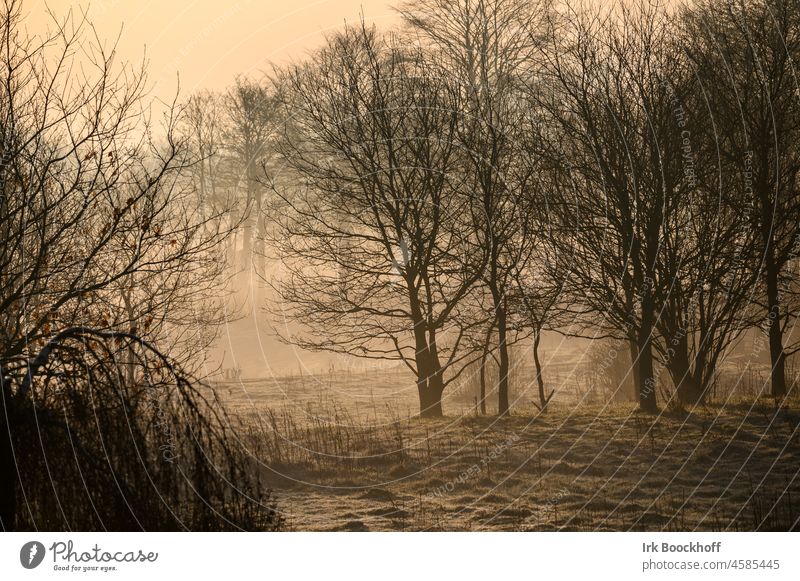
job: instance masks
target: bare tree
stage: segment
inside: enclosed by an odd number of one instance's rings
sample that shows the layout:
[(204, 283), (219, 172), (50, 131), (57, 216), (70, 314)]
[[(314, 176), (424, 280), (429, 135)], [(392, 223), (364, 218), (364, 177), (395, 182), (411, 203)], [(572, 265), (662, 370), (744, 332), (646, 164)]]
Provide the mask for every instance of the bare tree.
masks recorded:
[[(514, 268), (529, 254), (533, 241), (520, 233), (520, 225), (526, 222), (524, 212), (528, 210), (521, 196), (529, 175), (517, 165), (519, 157), (517, 132), (523, 112), (519, 89), (523, 78), (532, 67), (537, 26), (548, 9), (547, 2), (522, 2), (518, 0), (417, 0), (402, 4), (400, 11), (409, 27), (411, 35), (435, 53), (443, 74), (450, 76), (461, 86), (464, 110), (458, 135), (466, 160), (465, 171), (469, 181), (468, 187), (481, 202), (484, 216), (474, 224), (488, 243), (489, 260), (483, 279), (491, 297), (492, 313), (487, 319), (486, 343), (491, 339), (493, 328), (497, 330), (497, 350), (499, 355), (498, 414), (509, 414), (509, 328), (508, 297)], [(488, 351), (484, 348), (483, 363)]]
[(562, 325), (568, 322), (569, 310), (563, 308), (564, 292), (563, 286), (565, 281), (553, 267), (557, 263), (547, 256), (556, 246), (542, 240), (541, 231), (537, 231), (536, 236), (539, 242), (535, 252), (524, 261), (520, 261), (514, 268), (512, 272), (514, 287), (509, 293), (512, 310), (519, 326), (530, 329), (532, 337), (532, 351), (539, 401), (536, 407), (544, 413), (556, 390), (551, 390), (547, 394), (540, 355), (540, 345), (543, 332), (547, 330), (556, 330)]
[(224, 121), (221, 99), (215, 93), (204, 91), (193, 95), (188, 100), (184, 111), (182, 128), (186, 135), (187, 144), (196, 157), (196, 162), (192, 167), (192, 175), (196, 183), (199, 208), (214, 211), (221, 205), (218, 191), (219, 181), (219, 163), (222, 146)]
[(674, 31), (667, 14), (655, 4), (640, 2), (608, 8), (588, 9), (569, 13), (568, 18), (552, 20), (553, 47), (547, 52), (547, 73), (554, 90), (540, 93), (539, 103), (551, 122), (543, 124), (542, 139), (554, 173), (552, 212), (568, 235), (557, 238), (565, 244), (558, 253), (560, 268), (569, 273), (573, 297), (600, 317), (594, 321), (630, 342), (641, 409), (652, 412), (656, 409), (656, 380), (653, 351), (659, 307), (669, 291), (673, 273), (662, 272), (664, 246), (662, 241), (678, 205), (676, 191), (687, 186), (682, 180), (681, 152), (672, 145), (675, 134), (670, 85), (664, 81), (681, 77), (683, 62), (672, 38)]
[[(257, 273), (263, 273), (264, 265), (260, 262), (256, 265), (253, 261), (262, 261), (265, 255), (260, 245), (264, 230), (264, 196), (266, 189), (260, 177), (260, 172), (272, 150), (268, 145), (275, 131), (275, 120), (276, 104), (267, 82), (239, 77), (223, 99), (225, 112), (224, 135), (225, 153), (233, 173), (229, 178), (238, 198), (241, 202), (242, 238), (242, 248), (239, 263), (244, 272), (249, 273), (255, 267)], [(245, 195), (242, 201), (242, 189)]]
[(286, 170), (273, 181), (295, 185), (275, 188), (279, 206), (272, 209), (273, 229), (269, 239), (285, 271), (272, 283), (280, 299), (276, 314), (303, 323), (306, 329), (285, 338), (303, 347), (404, 362), (416, 375), (422, 417), (442, 415), (441, 398), (445, 386), (459, 375), (469, 354), (463, 339), (475, 324), (466, 315), (465, 300), (482, 274), (486, 247), (476, 239), (470, 227), (480, 210), (464, 190), (457, 136), (461, 98), (457, 87), (432, 71), (421, 53), (403, 47), (392, 37), (383, 37), (363, 25), (333, 36), (310, 64), (285, 71), (280, 81), (287, 115), (287, 138), (280, 142), (279, 151)]
[(797, 146), (800, 135), (800, 103), (798, 99), (797, 64), (800, 54), (800, 8), (795, 0), (766, 0), (755, 2), (732, 0), (703, 0), (684, 11), (688, 51), (708, 92), (710, 110), (721, 129), (716, 136), (716, 143), (735, 195), (737, 206), (748, 221), (758, 256), (750, 263), (761, 280), (765, 294), (758, 301), (767, 313), (763, 328), (769, 337), (772, 395), (782, 398), (786, 393), (785, 362), (788, 355), (797, 351), (798, 345), (786, 345), (785, 332), (796, 318), (798, 305), (792, 298), (793, 276), (788, 267), (797, 255), (797, 242), (800, 231), (800, 196), (798, 192), (798, 177), (800, 170), (800, 151)]
[(675, 386), (678, 400), (683, 404), (693, 404), (704, 399), (716, 376), (717, 366), (729, 348), (754, 321), (753, 298), (758, 296), (758, 283), (750, 266), (756, 261), (752, 237), (735, 196), (736, 186), (716, 161), (713, 129), (704, 106), (703, 87), (696, 85), (690, 89), (694, 96), (685, 94), (675, 102), (676, 124), (682, 131), (671, 144), (683, 152), (684, 181), (689, 187), (673, 190), (674, 209), (666, 214), (668, 221), (662, 241), (662, 250), (659, 269), (670, 282), (669, 290), (659, 308), (657, 326), (660, 336), (656, 346)]

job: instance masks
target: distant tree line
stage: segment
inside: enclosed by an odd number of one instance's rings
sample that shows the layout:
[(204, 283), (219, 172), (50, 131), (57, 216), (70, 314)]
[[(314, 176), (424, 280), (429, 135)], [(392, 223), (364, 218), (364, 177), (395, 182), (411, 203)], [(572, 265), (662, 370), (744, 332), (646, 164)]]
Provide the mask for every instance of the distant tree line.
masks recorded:
[(543, 381), (538, 346), (544, 329), (613, 338), (628, 346), (639, 405), (645, 412), (657, 410), (658, 378), (665, 370), (674, 389), (662, 391), (671, 402), (691, 405), (706, 399), (720, 361), (747, 329), (758, 328), (768, 336), (773, 397), (786, 395), (785, 359), (798, 350), (790, 333), (797, 313), (796, 272), (800, 201), (798, 194), (798, 85), (795, 66), (800, 42), (800, 3), (790, 0), (702, 0), (681, 6), (641, 1), (594, 7), (567, 3), (508, 0), (417, 0), (401, 3), (402, 30), (385, 33), (362, 23), (331, 36), (324, 47), (302, 64), (277, 69), (263, 81), (278, 113), (262, 178), (270, 190), (263, 240), (282, 267), (269, 278), (278, 300), (270, 309), (303, 325), (285, 340), (307, 348), (403, 362), (416, 375), (422, 416), (440, 416), (443, 389), (467, 369), (479, 366), (484, 376), (488, 353), (497, 358), (498, 413), (509, 412), (509, 344), (527, 337), (533, 339), (540, 407), (544, 410), (552, 394)]

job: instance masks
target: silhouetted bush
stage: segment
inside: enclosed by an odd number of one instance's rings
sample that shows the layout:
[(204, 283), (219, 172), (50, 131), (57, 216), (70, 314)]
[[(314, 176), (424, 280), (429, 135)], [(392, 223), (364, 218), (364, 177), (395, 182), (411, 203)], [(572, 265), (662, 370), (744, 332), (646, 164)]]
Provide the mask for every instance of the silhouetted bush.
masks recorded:
[(16, 475), (17, 493), (15, 530), (276, 530), (281, 523), (269, 490), (262, 484), (243, 449), (239, 447), (234, 428), (212, 391), (184, 374), (171, 361), (137, 336), (76, 327), (60, 332), (39, 352), (38, 357), (8, 374), (4, 382), (9, 397)]

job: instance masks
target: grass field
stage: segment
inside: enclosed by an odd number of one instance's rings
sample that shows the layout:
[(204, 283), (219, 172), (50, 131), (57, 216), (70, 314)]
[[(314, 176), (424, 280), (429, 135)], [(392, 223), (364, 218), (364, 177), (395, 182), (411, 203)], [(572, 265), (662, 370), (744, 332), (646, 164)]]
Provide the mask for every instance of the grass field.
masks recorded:
[[(468, 394), (455, 395), (445, 407), (449, 416), (436, 421), (414, 418), (415, 395), (400, 383), (392, 386), (390, 378), (403, 376), (385, 371), (348, 377), (299, 378), (295, 381), (254, 382), (226, 388), (228, 400), (247, 425), (243, 441), (275, 493), (290, 530), (674, 530), (787, 530), (800, 528), (800, 434), (800, 406), (794, 398), (778, 409), (771, 400), (738, 398), (687, 411), (669, 411), (656, 416), (641, 415), (632, 404), (601, 404), (558, 400), (547, 414), (541, 414), (518, 396), (513, 417), (501, 419), (476, 414)], [(338, 397), (350, 393), (347, 405)]]

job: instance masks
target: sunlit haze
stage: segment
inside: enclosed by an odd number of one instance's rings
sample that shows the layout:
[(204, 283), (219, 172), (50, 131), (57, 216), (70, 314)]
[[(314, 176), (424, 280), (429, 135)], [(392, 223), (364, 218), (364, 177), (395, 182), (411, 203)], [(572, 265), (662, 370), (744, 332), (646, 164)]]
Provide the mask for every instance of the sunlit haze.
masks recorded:
[(366, 21), (390, 27), (398, 19), (387, 0), (270, 0), (266, 1), (248, 0), (221, 3), (210, 0), (139, 1), (131, 0), (80, 1), (60, 0), (33, 0), (23, 6), (30, 16), (26, 23), (32, 33), (42, 32), (52, 21), (48, 11), (61, 20), (71, 9), (75, 15), (86, 13), (103, 41), (110, 44), (119, 36), (118, 51), (121, 59), (139, 64), (145, 56), (149, 62), (149, 74), (155, 96), (169, 99), (174, 93), (179, 75), (182, 95), (198, 89), (223, 90), (238, 74), (255, 75), (269, 68), (270, 63), (302, 58), (307, 52), (320, 44), (326, 32), (339, 28), (346, 22), (359, 21), (362, 13)]

